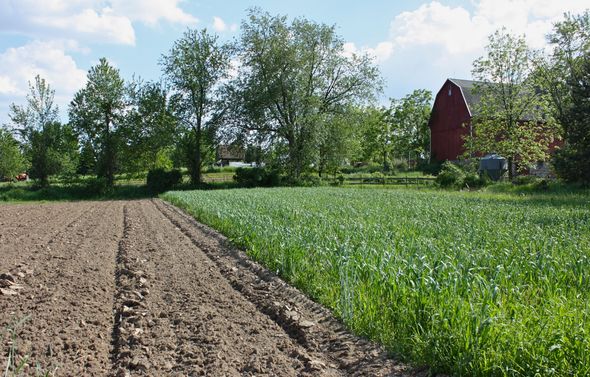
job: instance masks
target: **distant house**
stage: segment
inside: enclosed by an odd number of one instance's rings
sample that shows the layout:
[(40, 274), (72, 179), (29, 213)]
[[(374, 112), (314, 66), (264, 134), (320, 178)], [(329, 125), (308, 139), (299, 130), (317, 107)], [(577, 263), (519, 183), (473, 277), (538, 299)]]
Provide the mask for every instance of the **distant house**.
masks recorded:
[(244, 149), (239, 146), (235, 145), (218, 145), (216, 152), (216, 157), (217, 163), (222, 166), (226, 166), (233, 162), (239, 162), (244, 161), (245, 157), (245, 153)]

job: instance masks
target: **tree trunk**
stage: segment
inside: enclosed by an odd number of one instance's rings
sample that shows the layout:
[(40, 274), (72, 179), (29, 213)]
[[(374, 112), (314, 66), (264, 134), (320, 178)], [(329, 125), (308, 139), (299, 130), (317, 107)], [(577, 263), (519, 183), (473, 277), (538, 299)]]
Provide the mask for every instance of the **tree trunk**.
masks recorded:
[(512, 181), (514, 176), (513, 171), (513, 165), (514, 167), (513, 159), (514, 158), (510, 157), (508, 159), (508, 170), (509, 180)]
[(202, 180), (201, 167), (202, 163), (201, 150), (201, 144), (202, 134), (201, 123), (199, 119), (195, 131), (195, 149), (194, 164), (193, 171), (191, 175), (194, 184), (200, 184)]
[(111, 122), (109, 114), (105, 114), (105, 138), (104, 163), (104, 174), (106, 181), (108, 187), (114, 187), (114, 175), (115, 155), (114, 157), (115, 150), (113, 144), (113, 140), (112, 135), (110, 131), (110, 122)]

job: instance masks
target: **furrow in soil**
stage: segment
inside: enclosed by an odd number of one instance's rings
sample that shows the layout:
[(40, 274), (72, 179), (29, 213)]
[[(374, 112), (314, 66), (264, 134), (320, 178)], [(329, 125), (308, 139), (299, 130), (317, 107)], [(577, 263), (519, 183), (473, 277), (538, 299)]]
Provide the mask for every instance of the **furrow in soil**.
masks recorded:
[(162, 214), (184, 234), (198, 249), (203, 251), (216, 266), (228, 283), (247, 300), (255, 305), (258, 311), (266, 315), (281, 327), (289, 336), (309, 353), (323, 354), (324, 362), (314, 364), (321, 370), (327, 365), (345, 375), (369, 376), (398, 375), (415, 375), (418, 371), (412, 371), (406, 366), (390, 358), (382, 348), (373, 343), (352, 335), (343, 326), (328, 310), (308, 298), (295, 288), (289, 285), (260, 265), (252, 261), (241, 251), (232, 246), (225, 237), (210, 228), (199, 223), (179, 209), (159, 200), (153, 200), (154, 204)]
[[(29, 239), (24, 232), (14, 241), (0, 245), (0, 273), (9, 274), (14, 280), (14, 284), (8, 287), (13, 293), (0, 295), (0, 326), (4, 329), (0, 364), (5, 366), (9, 355), (17, 364), (24, 363), (24, 373), (30, 375), (47, 373), (57, 375), (100, 375), (110, 368), (110, 338), (112, 301), (114, 289), (114, 258), (121, 230), (114, 219), (120, 211), (118, 202), (86, 203), (21, 206), (24, 221), (34, 233)], [(18, 218), (7, 219), (2, 212), (2, 221), (17, 225), (22, 220)]]

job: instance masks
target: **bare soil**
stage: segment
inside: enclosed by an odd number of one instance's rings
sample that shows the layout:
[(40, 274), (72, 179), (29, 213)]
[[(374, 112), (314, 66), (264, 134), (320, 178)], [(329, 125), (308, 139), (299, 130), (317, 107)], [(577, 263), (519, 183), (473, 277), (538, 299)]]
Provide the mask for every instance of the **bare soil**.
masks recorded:
[(14, 370), (22, 364), (22, 375), (107, 376), (404, 376), (420, 374), (388, 357), (379, 346), (349, 334), (330, 312), (249, 259), (243, 252), (231, 246), (223, 236), (194, 220), (173, 206), (158, 200), (90, 202), (0, 206), (0, 368)]

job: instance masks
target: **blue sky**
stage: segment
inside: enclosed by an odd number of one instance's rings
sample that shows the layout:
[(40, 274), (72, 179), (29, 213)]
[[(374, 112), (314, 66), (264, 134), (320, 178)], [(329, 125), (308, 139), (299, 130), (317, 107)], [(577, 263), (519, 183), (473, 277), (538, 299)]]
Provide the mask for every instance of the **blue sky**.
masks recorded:
[(9, 103), (23, 104), (28, 82), (37, 74), (47, 79), (56, 92), (56, 99), (64, 119), (68, 104), (74, 93), (84, 85), (87, 70), (103, 56), (118, 67), (125, 78), (131, 78), (134, 74), (148, 80), (158, 80), (161, 75), (158, 59), (187, 28), (206, 28), (219, 34), (223, 41), (239, 36), (239, 26), (249, 7), (257, 6), (273, 14), (282, 14), (290, 17), (303, 16), (311, 20), (336, 26), (338, 34), (344, 39), (346, 52), (365, 52), (373, 55), (386, 81), (381, 103), (392, 97), (399, 98), (415, 89), (422, 88), (436, 92), (447, 77), (470, 78), (471, 62), (482, 54), (488, 35), (503, 25), (516, 34), (525, 34), (530, 47), (545, 48), (545, 36), (553, 24), (566, 12), (579, 13), (590, 7), (590, 0), (459, 0), (421, 1), (367, 0), (363, 1), (309, 0), (290, 1), (262, 0), (0, 0), (0, 123), (6, 123)]

